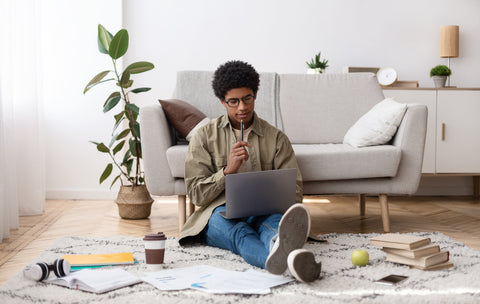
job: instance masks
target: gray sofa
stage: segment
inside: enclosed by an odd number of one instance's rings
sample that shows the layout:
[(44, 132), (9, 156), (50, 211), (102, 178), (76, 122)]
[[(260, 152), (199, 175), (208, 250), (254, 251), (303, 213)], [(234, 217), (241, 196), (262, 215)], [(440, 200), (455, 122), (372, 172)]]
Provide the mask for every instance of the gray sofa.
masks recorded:
[[(379, 195), (384, 232), (390, 231), (387, 195), (410, 195), (416, 192), (420, 180), (426, 131), (427, 109), (424, 105), (409, 105), (394, 137), (390, 142), (384, 145), (356, 148), (342, 143), (345, 133), (359, 118), (385, 97), (374, 74), (366, 73), (306, 75), (302, 74), (290, 74), (260, 73), (260, 88), (255, 106), (258, 115), (285, 132), (291, 140), (303, 178), (305, 195), (358, 194), (360, 201), (360, 214), (365, 215), (365, 195)], [(188, 146), (177, 142), (160, 104), (143, 107), (140, 111), (140, 119), (145, 178), (148, 189), (152, 195), (161, 196), (177, 195), (179, 203), (179, 225), (181, 229), (186, 219), (195, 209), (191, 203), (186, 204), (186, 192), (184, 180), (184, 162)], [(224, 109), (213, 93), (211, 87), (212, 72), (184, 71), (178, 73), (174, 97), (189, 102), (209, 117), (212, 118), (224, 114)]]

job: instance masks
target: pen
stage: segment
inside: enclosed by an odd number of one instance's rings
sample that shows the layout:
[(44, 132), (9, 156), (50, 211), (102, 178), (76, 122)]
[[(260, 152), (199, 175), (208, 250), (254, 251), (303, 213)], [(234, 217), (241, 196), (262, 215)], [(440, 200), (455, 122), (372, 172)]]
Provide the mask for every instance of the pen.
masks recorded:
[(244, 124), (242, 119), (241, 122), (241, 141), (244, 141)]

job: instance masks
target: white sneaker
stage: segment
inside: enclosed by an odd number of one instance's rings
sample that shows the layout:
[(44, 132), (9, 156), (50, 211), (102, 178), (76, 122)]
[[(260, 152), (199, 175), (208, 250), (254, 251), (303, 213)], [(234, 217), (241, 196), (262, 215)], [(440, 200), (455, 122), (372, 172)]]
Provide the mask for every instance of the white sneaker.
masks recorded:
[(298, 249), (291, 252), (288, 256), (288, 268), (290, 272), (297, 280), (308, 283), (313, 281), (319, 278), (321, 270), (321, 262), (317, 263), (315, 260), (314, 254), (312, 252), (305, 249)]
[(282, 217), (279, 223), (278, 233), (278, 237), (265, 263), (265, 269), (273, 274), (283, 274), (287, 268), (287, 260), (289, 253), (296, 249), (302, 248), (306, 241), (310, 231), (310, 215), (308, 209), (302, 204), (297, 203), (291, 206)]

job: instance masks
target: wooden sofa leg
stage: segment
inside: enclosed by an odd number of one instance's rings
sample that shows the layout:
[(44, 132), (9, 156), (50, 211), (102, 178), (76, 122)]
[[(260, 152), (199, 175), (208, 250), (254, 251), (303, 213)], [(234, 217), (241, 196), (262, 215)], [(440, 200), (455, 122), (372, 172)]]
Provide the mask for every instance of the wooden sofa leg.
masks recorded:
[(390, 224), (389, 215), (388, 202), (388, 198), (386, 194), (379, 194), (379, 198), (381, 210), (382, 220), (384, 232), (390, 232)]
[(365, 205), (366, 207), (365, 203), (366, 205), (365, 196), (366, 198), (365, 194), (360, 194), (358, 195), (360, 207), (360, 216), (365, 216)]
[(179, 229), (180, 231), (183, 227), (186, 221), (186, 195), (178, 195), (178, 209)]

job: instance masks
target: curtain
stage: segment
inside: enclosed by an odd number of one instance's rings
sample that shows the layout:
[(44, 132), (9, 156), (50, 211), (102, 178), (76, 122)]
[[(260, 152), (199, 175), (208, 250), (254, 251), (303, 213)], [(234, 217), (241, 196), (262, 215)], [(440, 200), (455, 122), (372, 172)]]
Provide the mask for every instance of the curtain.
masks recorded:
[(0, 0), (0, 29), (1, 33), (0, 62), (0, 240), (9, 237), (10, 230), (18, 228), (18, 215), (37, 215), (43, 213), (45, 201), (45, 152), (41, 82), (41, 40), (40, 17), (38, 5), (40, 1), (30, 0), (11, 1), (7, 0)]

